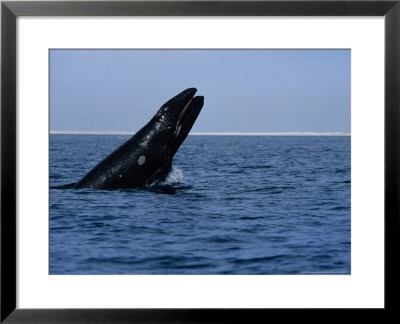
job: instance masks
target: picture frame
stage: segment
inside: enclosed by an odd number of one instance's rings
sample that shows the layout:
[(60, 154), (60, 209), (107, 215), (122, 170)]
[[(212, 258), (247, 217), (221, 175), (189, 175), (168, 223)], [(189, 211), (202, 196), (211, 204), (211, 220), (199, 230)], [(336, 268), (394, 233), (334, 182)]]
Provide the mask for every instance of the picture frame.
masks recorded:
[[(17, 41), (16, 20), (18, 16), (385, 16), (385, 22), (385, 260), (385, 308), (376, 312), (377, 316), (387, 316), (389, 312), (395, 312), (397, 307), (394, 296), (399, 286), (399, 281), (395, 265), (395, 259), (399, 252), (399, 171), (400, 143), (399, 139), (400, 77), (400, 1), (337, 1), (333, 0), (321, 1), (276, 1), (272, 0), (250, 1), (167, 1), (2, 1), (1, 6), (1, 174), (1, 306), (0, 321), (7, 323), (47, 322), (52, 323), (78, 323), (97, 322), (108, 323), (153, 322), (157, 323), (180, 322), (196, 323), (201, 322), (236, 322), (241, 318), (249, 320), (267, 316), (267, 312), (283, 314), (287, 309), (274, 310), (270, 309), (106, 309), (21, 309), (16, 307), (17, 293), (16, 227), (17, 197), (16, 167), (17, 163), (16, 86), (16, 47)], [(307, 310), (293, 310), (305, 316), (309, 316), (312, 309)]]

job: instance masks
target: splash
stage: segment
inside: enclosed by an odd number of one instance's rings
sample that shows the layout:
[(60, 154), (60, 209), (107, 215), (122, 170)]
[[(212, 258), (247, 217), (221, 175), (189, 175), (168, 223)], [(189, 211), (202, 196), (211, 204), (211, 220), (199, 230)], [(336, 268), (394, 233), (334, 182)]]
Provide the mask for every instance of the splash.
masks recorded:
[(178, 168), (173, 167), (169, 174), (164, 182), (161, 183), (164, 185), (171, 185), (175, 184), (182, 183), (184, 178), (182, 170)]

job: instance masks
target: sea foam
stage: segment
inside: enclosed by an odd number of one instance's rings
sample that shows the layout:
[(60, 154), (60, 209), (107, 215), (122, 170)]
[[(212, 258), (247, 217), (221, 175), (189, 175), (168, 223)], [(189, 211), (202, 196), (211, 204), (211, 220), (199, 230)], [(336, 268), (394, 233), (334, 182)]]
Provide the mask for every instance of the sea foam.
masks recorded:
[(181, 183), (182, 183), (184, 178), (182, 170), (178, 168), (175, 167), (174, 166), (163, 183), (163, 184), (170, 185)]

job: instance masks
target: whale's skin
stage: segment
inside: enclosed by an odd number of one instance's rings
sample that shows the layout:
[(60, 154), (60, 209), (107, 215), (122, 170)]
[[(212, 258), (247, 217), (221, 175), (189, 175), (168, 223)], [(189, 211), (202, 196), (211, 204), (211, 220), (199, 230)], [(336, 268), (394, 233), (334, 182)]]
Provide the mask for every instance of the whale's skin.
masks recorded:
[(191, 129), (203, 106), (204, 102), (204, 96), (194, 96), (197, 90), (193, 87), (183, 91), (165, 103), (150, 121), (127, 141), (93, 168), (78, 182), (72, 187), (77, 188), (110, 189), (123, 188), (133, 188), (151, 184), (158, 181), (164, 181), (172, 166), (172, 159)]

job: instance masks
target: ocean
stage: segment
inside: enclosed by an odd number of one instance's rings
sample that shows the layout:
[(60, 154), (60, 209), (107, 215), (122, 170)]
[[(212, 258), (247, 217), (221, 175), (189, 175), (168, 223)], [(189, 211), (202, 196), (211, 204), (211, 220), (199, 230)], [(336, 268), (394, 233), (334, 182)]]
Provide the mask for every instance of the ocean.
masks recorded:
[(175, 156), (172, 171), (164, 183), (141, 188), (113, 190), (75, 189), (58, 189), (54, 187), (78, 181), (94, 166), (130, 137), (129, 135), (84, 135), (50, 134), (49, 274), (104, 275), (172, 274), (187, 275), (223, 274), (242, 275), (308, 275), (351, 274), (351, 136), (188, 136)]

